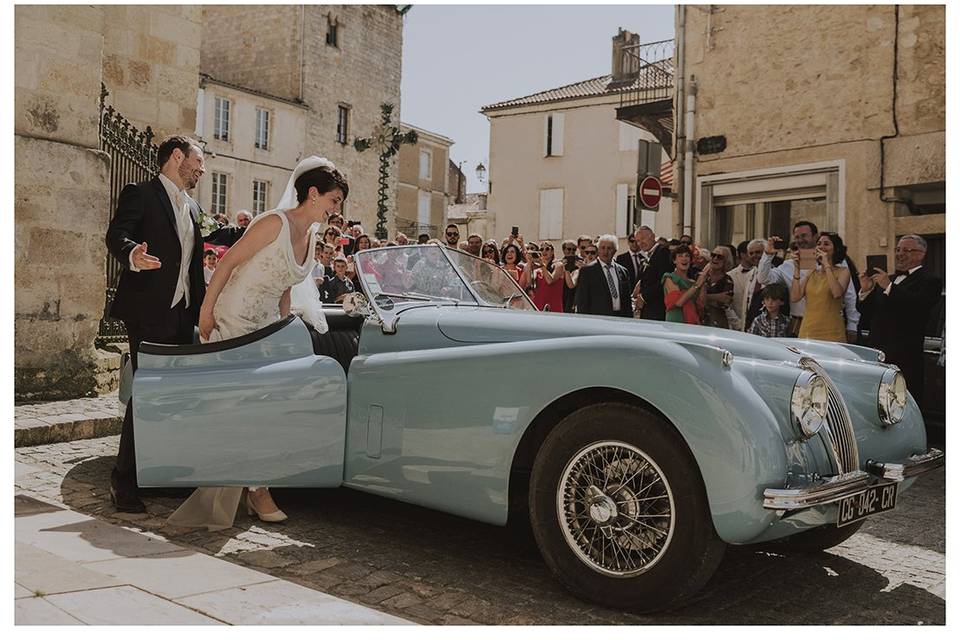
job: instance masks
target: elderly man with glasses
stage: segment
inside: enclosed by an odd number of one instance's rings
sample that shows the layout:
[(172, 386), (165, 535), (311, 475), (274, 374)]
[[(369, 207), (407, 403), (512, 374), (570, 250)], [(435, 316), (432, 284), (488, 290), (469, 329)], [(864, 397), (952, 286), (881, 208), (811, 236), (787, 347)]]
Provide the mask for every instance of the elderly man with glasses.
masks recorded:
[(876, 267), (873, 274), (864, 273), (859, 276), (861, 288), (856, 305), (869, 328), (868, 345), (883, 351), (887, 362), (897, 365), (903, 373), (908, 389), (918, 403), (922, 401), (924, 381), (923, 352), (925, 329), (931, 313), (939, 301), (942, 293), (942, 284), (940, 279), (928, 273), (923, 264), (928, 245), (921, 236), (911, 234), (903, 236), (898, 242), (895, 251), (895, 274), (890, 274)]

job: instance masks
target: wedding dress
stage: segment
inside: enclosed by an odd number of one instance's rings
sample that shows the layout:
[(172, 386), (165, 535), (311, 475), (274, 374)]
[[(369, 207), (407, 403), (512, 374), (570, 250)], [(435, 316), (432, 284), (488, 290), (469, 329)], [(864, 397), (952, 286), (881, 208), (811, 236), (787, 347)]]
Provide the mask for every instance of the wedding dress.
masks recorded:
[[(212, 309), (216, 326), (211, 332), (208, 342), (225, 340), (248, 334), (280, 320), (279, 301), (284, 291), (291, 287), (291, 310), (298, 313), (321, 334), (328, 330), (320, 306), (319, 293), (311, 275), (316, 263), (314, 248), (320, 223), (311, 224), (306, 258), (303, 264), (298, 264), (294, 253), (287, 214), (282, 207), (293, 208), (297, 205), (293, 188), (294, 180), (303, 172), (329, 161), (312, 156), (299, 164), (277, 209), (257, 216), (248, 228), (271, 216), (279, 216), (281, 228), (276, 238), (243, 263), (235, 267)], [(205, 527), (211, 531), (232, 527), (244, 487), (200, 487), (166, 520), (170, 526)]]

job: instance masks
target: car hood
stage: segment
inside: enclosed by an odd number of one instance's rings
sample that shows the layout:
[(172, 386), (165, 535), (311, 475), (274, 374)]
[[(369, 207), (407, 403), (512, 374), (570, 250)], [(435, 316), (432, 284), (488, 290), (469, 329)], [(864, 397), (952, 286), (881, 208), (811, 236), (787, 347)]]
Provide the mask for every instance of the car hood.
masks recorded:
[(579, 336), (602, 335), (619, 335), (667, 340), (689, 344), (699, 344), (726, 349), (736, 356), (778, 361), (796, 362), (804, 355), (817, 358), (865, 359), (864, 348), (822, 342), (793, 340), (781, 341), (736, 331), (668, 322), (599, 316), (553, 313), (486, 308), (444, 307), (438, 318), (438, 328), (448, 339), (463, 343), (496, 343)]

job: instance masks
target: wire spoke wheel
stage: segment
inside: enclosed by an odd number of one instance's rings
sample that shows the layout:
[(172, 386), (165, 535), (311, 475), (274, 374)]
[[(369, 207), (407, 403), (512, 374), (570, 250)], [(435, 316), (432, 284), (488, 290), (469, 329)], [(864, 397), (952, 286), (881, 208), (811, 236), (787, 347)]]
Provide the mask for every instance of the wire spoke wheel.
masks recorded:
[(645, 572), (657, 563), (667, 550), (675, 530), (676, 510), (672, 491), (664, 473), (651, 457), (634, 445), (618, 441), (605, 441), (589, 444), (574, 455), (561, 473), (557, 493), (557, 514), (565, 540), (578, 558), (595, 571), (614, 577), (630, 577)]

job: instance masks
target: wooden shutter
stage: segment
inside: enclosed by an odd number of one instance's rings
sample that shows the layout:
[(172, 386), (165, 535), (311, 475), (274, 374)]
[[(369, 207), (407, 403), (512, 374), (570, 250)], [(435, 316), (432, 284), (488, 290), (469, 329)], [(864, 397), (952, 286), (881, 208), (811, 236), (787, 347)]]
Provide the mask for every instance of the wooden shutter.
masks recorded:
[(539, 240), (562, 240), (563, 212), (563, 201), (564, 189), (560, 189), (548, 189), (540, 191), (540, 217)]

